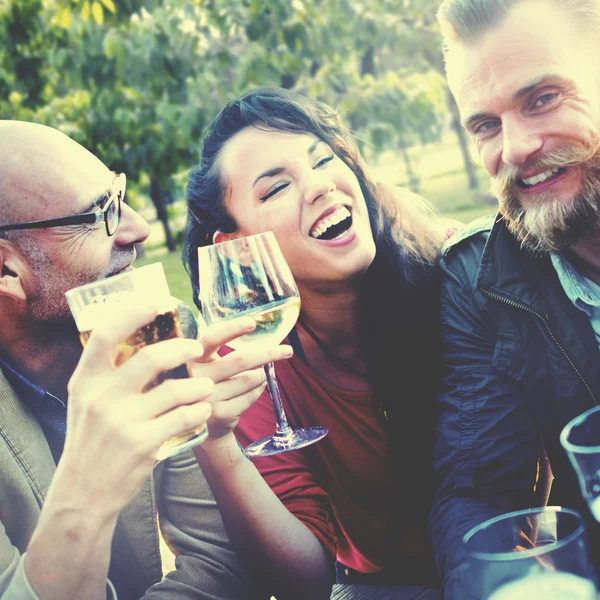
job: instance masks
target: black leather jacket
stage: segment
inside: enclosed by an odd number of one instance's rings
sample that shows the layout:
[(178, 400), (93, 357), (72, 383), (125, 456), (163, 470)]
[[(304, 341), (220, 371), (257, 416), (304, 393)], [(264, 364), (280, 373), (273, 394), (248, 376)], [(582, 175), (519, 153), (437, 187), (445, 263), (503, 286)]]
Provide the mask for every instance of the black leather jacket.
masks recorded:
[(600, 402), (600, 354), (588, 316), (574, 307), (564, 292), (549, 257), (537, 257), (522, 249), (499, 217), (479, 219), (456, 234), (447, 242), (442, 255), (442, 308), (443, 364), (434, 466), (437, 490), (430, 518), (432, 541), (446, 599), (465, 600), (466, 564), (460, 541), (472, 527), (498, 514), (545, 504), (552, 485), (549, 504), (567, 506), (586, 513), (575, 476), (558, 439), (563, 426), (572, 418)]

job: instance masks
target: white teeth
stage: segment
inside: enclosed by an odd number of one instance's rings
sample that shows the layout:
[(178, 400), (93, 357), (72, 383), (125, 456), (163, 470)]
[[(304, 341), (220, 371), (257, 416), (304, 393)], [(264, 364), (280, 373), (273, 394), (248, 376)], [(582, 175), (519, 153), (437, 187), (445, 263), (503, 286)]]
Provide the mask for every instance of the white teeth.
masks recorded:
[(334, 213), (328, 215), (316, 224), (315, 224), (310, 232), (310, 236), (314, 238), (320, 237), (330, 227), (337, 224), (350, 216), (351, 214), (347, 207), (343, 206), (336, 209)]
[(550, 169), (544, 172), (526, 179), (520, 180), (527, 185), (530, 186), (540, 183), (546, 180), (559, 171), (559, 168), (553, 168), (555, 169)]

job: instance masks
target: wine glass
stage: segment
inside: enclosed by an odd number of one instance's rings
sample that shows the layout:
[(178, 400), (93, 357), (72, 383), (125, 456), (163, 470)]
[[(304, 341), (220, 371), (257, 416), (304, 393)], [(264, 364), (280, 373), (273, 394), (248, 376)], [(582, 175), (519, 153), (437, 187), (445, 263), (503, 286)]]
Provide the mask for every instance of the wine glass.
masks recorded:
[(470, 530), (463, 539), (463, 546), (468, 558), (468, 571), (463, 578), (465, 583), (470, 589), (461, 594), (461, 600), (597, 600), (594, 569), (589, 556), (584, 521), (576, 511), (560, 507), (543, 507), (504, 514), (486, 521)]
[[(237, 349), (253, 344), (280, 344), (288, 334), (297, 320), (300, 309), (300, 296), (291, 272), (273, 233), (269, 231), (257, 235), (242, 237), (198, 249), (199, 287), (199, 298), (202, 316), (207, 324), (247, 316), (253, 317), (256, 323), (255, 330), (228, 342), (229, 347)], [(328, 433), (328, 427), (312, 426), (294, 430), (289, 426), (281, 400), (273, 363), (268, 363), (264, 368), (267, 379), (267, 388), (273, 403), (277, 423), (275, 433), (251, 444), (243, 450), (248, 457), (268, 456), (304, 447), (323, 439)]]
[(560, 437), (561, 443), (567, 454), (578, 478), (582, 494), (588, 505), (591, 513), (596, 521), (600, 521), (600, 407), (594, 407), (571, 420), (563, 429)]

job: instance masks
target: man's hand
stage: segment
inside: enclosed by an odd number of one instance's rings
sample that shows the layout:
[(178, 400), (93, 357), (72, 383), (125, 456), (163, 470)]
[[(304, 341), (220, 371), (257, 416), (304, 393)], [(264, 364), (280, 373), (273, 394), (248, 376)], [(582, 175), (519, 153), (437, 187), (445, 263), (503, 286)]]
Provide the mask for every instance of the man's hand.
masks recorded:
[(256, 323), (250, 316), (229, 321), (219, 322), (207, 327), (201, 323), (198, 340), (204, 349), (204, 356), (189, 367), (195, 377), (209, 377), (215, 384), (215, 390), (206, 398), (213, 406), (212, 414), (208, 422), (209, 435), (208, 444), (225, 436), (235, 428), (241, 415), (258, 399), (264, 390), (266, 384), (263, 366), (268, 363), (290, 358), (294, 352), (289, 345), (257, 346), (235, 351), (221, 357), (217, 354), (218, 350), (232, 340), (254, 330)]
[(64, 450), (41, 513), (38, 525), (28, 546), (24, 569), (33, 588), (42, 600), (105, 600), (112, 538), (119, 514), (139, 491), (153, 469), (159, 447), (172, 436), (188, 431), (206, 422), (211, 412), (211, 404), (202, 401), (215, 390), (213, 382), (205, 377), (166, 381), (146, 392), (141, 392), (158, 374), (203, 356), (205, 351), (196, 340), (176, 339), (159, 342), (141, 349), (125, 363), (117, 367), (118, 344), (157, 316), (156, 306), (140, 305), (136, 308), (126, 308), (93, 330), (69, 384), (67, 431)]
[(70, 494), (74, 502), (81, 502), (90, 511), (102, 515), (117, 515), (136, 495), (153, 468), (159, 447), (171, 437), (201, 425), (210, 416), (211, 404), (202, 401), (214, 390), (214, 383), (205, 377), (184, 379), (169, 379), (144, 394), (141, 390), (160, 373), (204, 356), (204, 350), (197, 341), (178, 338), (153, 344), (142, 349), (120, 367), (115, 366), (119, 343), (156, 316), (156, 307), (140, 306), (135, 309), (124, 309), (116, 319), (108, 320), (92, 332), (78, 365), (69, 383), (68, 422), (65, 446), (59, 469), (60, 477), (70, 482)]

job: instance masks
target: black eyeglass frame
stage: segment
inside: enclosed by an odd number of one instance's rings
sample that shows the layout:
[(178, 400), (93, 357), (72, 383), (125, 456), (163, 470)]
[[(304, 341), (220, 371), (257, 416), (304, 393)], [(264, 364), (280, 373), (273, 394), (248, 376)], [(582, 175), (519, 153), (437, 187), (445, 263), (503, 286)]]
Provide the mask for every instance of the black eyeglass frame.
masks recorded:
[[(4, 225), (0, 225), (0, 231), (5, 231), (48, 228), (88, 223), (92, 224), (103, 220), (105, 224), (107, 234), (110, 238), (118, 229), (121, 218), (121, 209), (126, 187), (126, 177), (124, 173), (116, 174), (113, 183), (113, 187), (118, 184), (116, 188), (111, 193), (107, 201), (102, 209), (96, 211), (65, 217), (23, 223)], [(109, 225), (108, 212), (112, 205), (117, 200), (117, 218), (116, 225), (112, 231)]]

